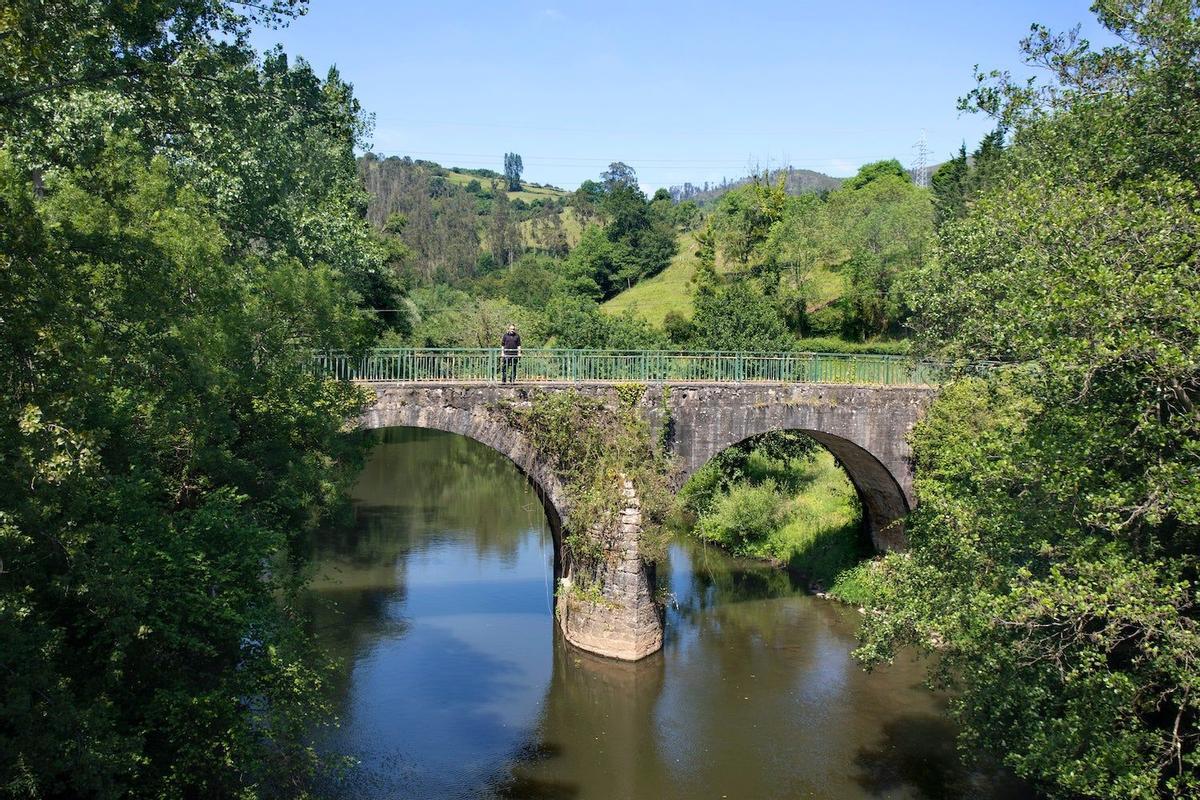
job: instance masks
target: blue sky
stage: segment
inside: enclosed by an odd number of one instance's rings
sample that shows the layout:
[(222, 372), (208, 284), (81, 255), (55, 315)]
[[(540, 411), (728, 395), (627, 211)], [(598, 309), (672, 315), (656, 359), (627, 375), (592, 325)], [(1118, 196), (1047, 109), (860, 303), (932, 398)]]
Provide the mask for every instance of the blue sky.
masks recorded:
[(526, 180), (573, 188), (617, 159), (634, 166), (644, 188), (742, 176), (752, 167), (787, 164), (845, 177), (867, 162), (890, 157), (911, 165), (917, 141), (925, 129), (932, 162), (944, 160), (964, 139), (970, 148), (991, 126), (985, 117), (956, 112), (956, 100), (973, 86), (973, 65), (1022, 72), (1017, 46), (1034, 20), (1064, 31), (1079, 22), (1093, 42), (1104, 41), (1084, 0), (953, 2), (656, 2), (462, 1), (312, 0), (308, 14), (284, 29), (258, 32), (254, 43), (261, 49), (280, 42), (288, 53), (306, 57), (320, 72), (335, 64), (375, 120), (372, 149), (386, 155), (409, 155), (453, 166), (501, 168), (505, 150), (522, 154)]

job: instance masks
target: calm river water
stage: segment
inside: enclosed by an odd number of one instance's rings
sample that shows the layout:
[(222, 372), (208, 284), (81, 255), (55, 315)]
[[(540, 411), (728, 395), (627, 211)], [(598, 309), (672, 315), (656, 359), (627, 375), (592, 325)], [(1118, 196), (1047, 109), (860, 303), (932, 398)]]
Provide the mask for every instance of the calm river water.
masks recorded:
[(398, 429), (383, 432), (355, 490), (356, 523), (348, 529), (321, 533), (316, 543), (318, 575), (313, 594), (317, 635), (345, 664), (336, 692), (343, 724), (328, 746), (358, 758), (342, 793), (355, 798), (557, 798), (620, 800), (627, 798), (1025, 798), (1029, 793), (1004, 776), (960, 768), (941, 698), (921, 687), (925, 666), (909, 662), (867, 675), (851, 659), (858, 612), (808, 595), (786, 575), (681, 541), (658, 571), (678, 603), (668, 611), (664, 651), (635, 664), (613, 662), (576, 651), (561, 641), (552, 618), (552, 542), (542, 507), (526, 481), (508, 460), (470, 439), (428, 431)]

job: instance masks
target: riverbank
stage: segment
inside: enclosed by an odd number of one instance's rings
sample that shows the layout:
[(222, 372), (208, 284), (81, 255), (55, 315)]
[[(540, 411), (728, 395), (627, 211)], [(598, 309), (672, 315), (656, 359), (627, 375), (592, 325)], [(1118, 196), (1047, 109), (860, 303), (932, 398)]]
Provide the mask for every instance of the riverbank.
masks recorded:
[(756, 448), (734, 464), (715, 464), (702, 470), (683, 492), (684, 507), (690, 514), (688, 535), (719, 546), (735, 555), (760, 560), (800, 576), (811, 591), (858, 607), (870, 602), (870, 575), (872, 551), (861, 530), (862, 511), (853, 485), (831, 454), (820, 447), (800, 448), (798, 457), (781, 457), (778, 448)]

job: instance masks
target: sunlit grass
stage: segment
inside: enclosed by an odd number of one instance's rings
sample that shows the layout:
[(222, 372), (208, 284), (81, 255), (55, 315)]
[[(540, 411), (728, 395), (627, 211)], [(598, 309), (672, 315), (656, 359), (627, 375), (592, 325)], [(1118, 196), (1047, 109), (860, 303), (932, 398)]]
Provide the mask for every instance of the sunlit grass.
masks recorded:
[[(686, 318), (692, 316), (692, 301), (695, 290), (694, 278), (698, 264), (695, 253), (697, 248), (694, 233), (679, 234), (677, 254), (661, 273), (638, 283), (602, 304), (602, 311), (616, 315), (630, 309), (653, 325), (660, 327), (668, 313), (675, 312)], [(810, 311), (819, 309), (837, 301), (845, 292), (845, 277), (837, 267), (817, 267), (807, 279), (808, 305)], [(735, 265), (720, 263), (717, 272), (726, 273), (735, 270)]]
[(838, 574), (856, 564), (862, 555), (861, 511), (856, 493), (845, 473), (827, 451), (822, 450), (793, 469), (800, 471), (795, 481), (800, 490), (784, 504), (786, 522), (760, 544), (760, 556), (784, 563), (824, 589), (832, 586)]
[(696, 244), (693, 233), (679, 236), (677, 253), (667, 267), (657, 275), (638, 283), (601, 305), (601, 310), (617, 316), (629, 309), (655, 326), (661, 327), (667, 314), (673, 311), (690, 319), (692, 311), (693, 280), (697, 265), (695, 254)]
[(803, 576), (813, 588), (826, 591), (844, 602), (865, 603), (870, 594), (868, 574), (860, 564), (870, 555), (870, 545), (861, 527), (862, 513), (856, 491), (843, 470), (829, 452), (823, 449), (786, 463), (753, 453), (745, 469), (749, 482), (741, 481), (720, 497), (695, 527), (696, 535), (732, 548), (739, 555), (771, 561)]
[[(523, 182), (521, 191), (507, 193), (510, 200), (520, 199), (528, 203), (541, 199), (552, 199), (568, 194), (562, 190), (541, 186), (536, 187)], [(445, 176), (446, 180), (453, 184), (465, 186), (473, 180), (478, 180), (483, 188), (488, 189), (493, 179), (451, 170)]]

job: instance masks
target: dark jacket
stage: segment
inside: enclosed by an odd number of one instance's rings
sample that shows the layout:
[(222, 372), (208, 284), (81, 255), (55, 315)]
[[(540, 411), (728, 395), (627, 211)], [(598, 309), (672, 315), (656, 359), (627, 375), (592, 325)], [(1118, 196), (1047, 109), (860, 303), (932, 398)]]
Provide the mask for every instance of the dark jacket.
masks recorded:
[(502, 347), (506, 356), (516, 356), (518, 350), (521, 346), (521, 339), (518, 333), (512, 332), (505, 332), (502, 338)]

